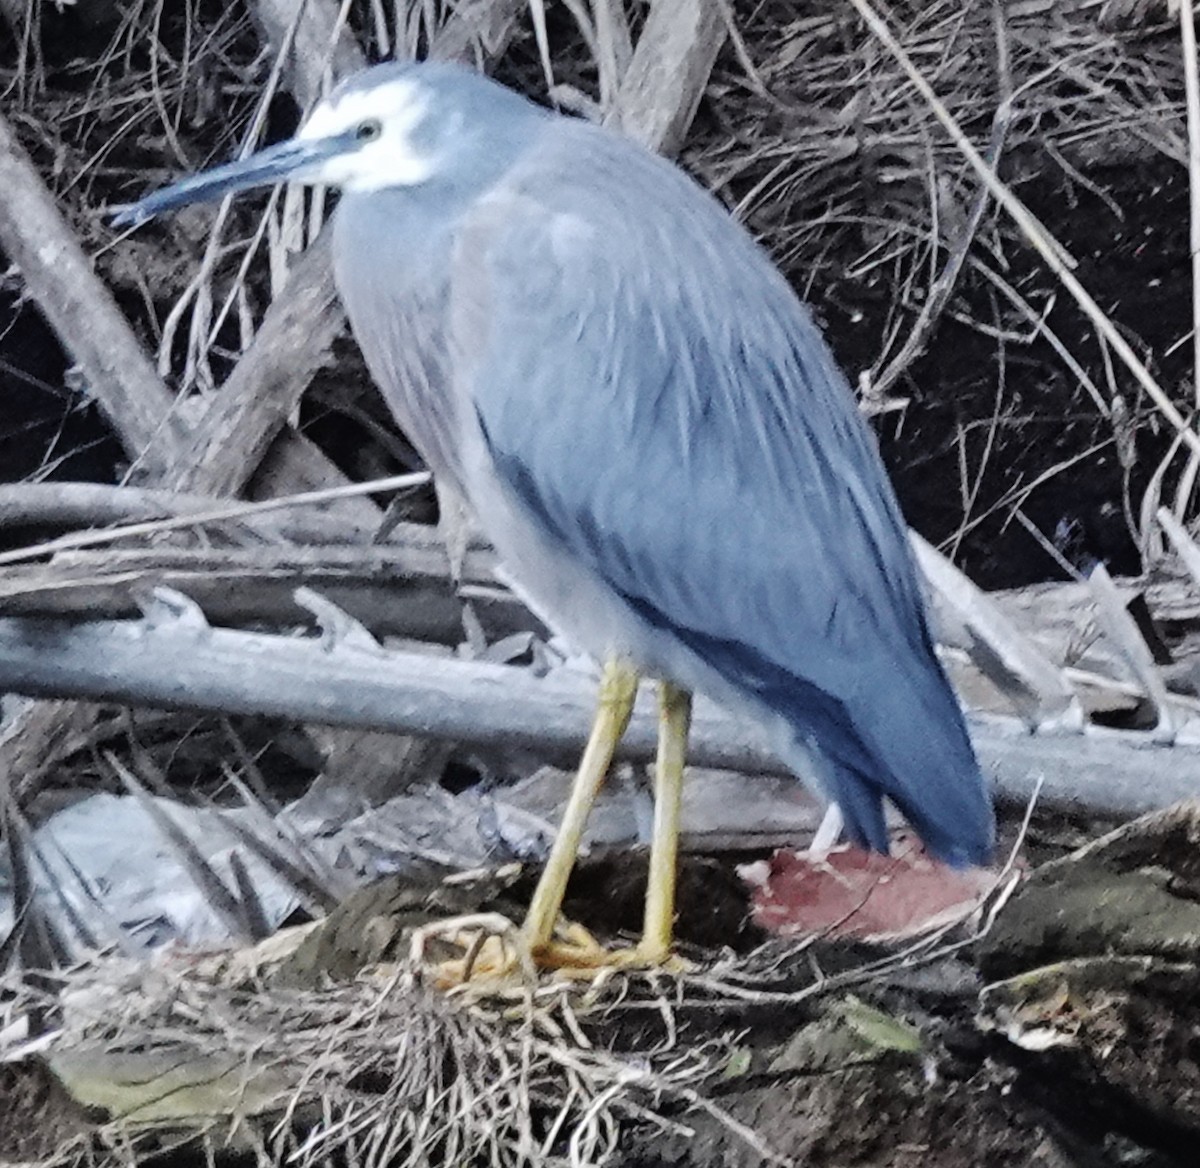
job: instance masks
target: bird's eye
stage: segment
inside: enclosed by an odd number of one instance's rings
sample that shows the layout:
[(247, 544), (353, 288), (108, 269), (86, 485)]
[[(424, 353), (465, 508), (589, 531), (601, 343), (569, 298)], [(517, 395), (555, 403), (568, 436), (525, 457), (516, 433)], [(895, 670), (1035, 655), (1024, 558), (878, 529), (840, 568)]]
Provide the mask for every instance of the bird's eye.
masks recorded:
[(382, 135), (382, 123), (376, 119), (368, 119), (359, 123), (355, 130), (355, 138), (361, 142), (369, 142), (377, 140)]

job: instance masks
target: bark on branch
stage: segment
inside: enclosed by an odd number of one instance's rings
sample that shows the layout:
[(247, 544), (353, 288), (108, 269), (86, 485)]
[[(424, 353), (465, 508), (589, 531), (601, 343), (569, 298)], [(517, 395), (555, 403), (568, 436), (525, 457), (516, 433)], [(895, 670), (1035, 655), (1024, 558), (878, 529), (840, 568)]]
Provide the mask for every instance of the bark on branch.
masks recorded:
[[(297, 597), (322, 620), (323, 635), (306, 639), (210, 628), (198, 607), (177, 593), (159, 590), (145, 620), (84, 622), (0, 619), (0, 691), (262, 716), (536, 750), (553, 760), (570, 764), (582, 749), (595, 700), (596, 680), (582, 672), (562, 668), (540, 678), (521, 668), (382, 649), (363, 629), (319, 597), (304, 592)], [(972, 720), (973, 741), (1001, 799), (1025, 801), (1043, 778), (1043, 801), (1108, 813), (1135, 814), (1195, 796), (1200, 785), (1200, 743), (1158, 744), (1152, 734), (1089, 729), (1082, 733), (1030, 733), (1015, 719)], [(734, 719), (704, 699), (697, 700), (689, 757), (694, 764), (755, 773), (789, 774), (767, 749), (756, 726)], [(657, 717), (651, 694), (644, 691), (620, 752), (623, 758), (647, 762), (654, 753)]]
[(18, 268), (31, 295), (82, 372), (89, 391), (100, 402), (130, 458), (136, 460), (154, 443), (157, 456), (147, 468), (159, 472), (179, 453), (183, 430), (173, 412), (174, 398), (159, 376), (103, 281), (94, 272), (90, 262), (5, 117), (0, 119), (0, 248)]

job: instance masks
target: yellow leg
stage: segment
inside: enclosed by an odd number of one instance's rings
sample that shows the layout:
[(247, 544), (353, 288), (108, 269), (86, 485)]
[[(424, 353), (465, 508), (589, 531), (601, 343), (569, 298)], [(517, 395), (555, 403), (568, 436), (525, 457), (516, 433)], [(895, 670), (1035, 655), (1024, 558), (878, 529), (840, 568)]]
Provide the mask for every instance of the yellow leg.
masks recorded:
[(690, 725), (691, 695), (664, 681), (660, 687), (659, 712), (659, 735), (655, 774), (655, 808), (642, 941), (637, 948), (638, 958), (650, 966), (666, 963), (670, 953), (675, 911), (675, 897), (682, 789), (687, 739)]
[(440, 938), (465, 951), (465, 956), (434, 967), (434, 983), (449, 989), (473, 980), (506, 979), (518, 974), (529, 977), (536, 968), (555, 969), (567, 977), (595, 977), (606, 968), (662, 967), (680, 971), (688, 966), (671, 955), (683, 773), (691, 710), (691, 695), (664, 681), (660, 689), (658, 747), (655, 776), (655, 810), (642, 940), (634, 949), (606, 950), (577, 925), (559, 930), (559, 915), (567, 883), (576, 859), (587, 818), (631, 715), (639, 678), (626, 662), (613, 659), (604, 666), (597, 713), (556, 839), (520, 930), (488, 914), (434, 922), (418, 931), (413, 943), (413, 961), (420, 964), (429, 941)]
[(617, 745), (624, 733), (631, 715), (638, 684), (637, 674), (623, 661), (611, 659), (604, 666), (596, 718), (551, 853), (533, 896), (522, 930), (525, 941), (534, 955), (550, 943), (564, 896), (567, 882), (576, 859), (588, 815), (609, 768)]

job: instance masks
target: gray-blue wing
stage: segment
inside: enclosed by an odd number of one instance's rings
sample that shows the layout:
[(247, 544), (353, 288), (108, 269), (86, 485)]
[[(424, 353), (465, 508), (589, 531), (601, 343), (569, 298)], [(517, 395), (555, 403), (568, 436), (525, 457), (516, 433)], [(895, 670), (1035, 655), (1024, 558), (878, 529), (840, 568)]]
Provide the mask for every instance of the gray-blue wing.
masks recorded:
[(933, 653), (902, 519), (866, 425), (809, 314), (742, 228), (676, 168), (605, 131), (555, 120), (536, 149), (473, 212), (459, 233), (452, 297), (471, 335), (460, 355), (486, 443), (503, 482), (562, 551), (589, 567), (645, 619), (676, 636), (721, 676), (788, 721), (799, 739), (818, 746), (833, 763), (833, 791), (858, 839), (886, 848), (880, 794), (891, 796), (937, 854), (960, 862), (982, 860), (992, 843), (992, 813), (957, 704)]

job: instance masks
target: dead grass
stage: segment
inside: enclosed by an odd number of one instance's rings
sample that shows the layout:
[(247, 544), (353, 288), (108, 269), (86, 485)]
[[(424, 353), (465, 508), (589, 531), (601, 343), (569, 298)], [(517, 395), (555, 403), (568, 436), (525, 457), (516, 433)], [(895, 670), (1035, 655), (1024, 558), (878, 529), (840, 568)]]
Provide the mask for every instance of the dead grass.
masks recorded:
[[(684, 1131), (683, 1112), (694, 1105), (719, 1118), (723, 1113), (699, 1094), (699, 1088), (725, 1065), (726, 1042), (685, 1043), (679, 1039), (672, 992), (656, 979), (622, 976), (586, 993), (550, 985), (504, 998), (453, 999), (425, 990), (409, 971), (370, 970), (354, 982), (305, 991), (264, 984), (216, 958), (186, 966), (151, 971), (111, 961), (61, 978), (50, 1003), (31, 1003), (28, 987), (20, 991), (23, 1009), (47, 1005), (66, 1014), (52, 1047), (70, 1052), (102, 1050), (111, 1067), (123, 1057), (158, 1053), (174, 1068), (242, 1068), (238, 1075), (244, 1115), (231, 1126), (228, 1116), (191, 1114), (197, 1100), (167, 1080), (148, 1105), (142, 1091), (127, 1115), (65, 1145), (49, 1163), (128, 1163), (172, 1140), (207, 1143), (211, 1155), (230, 1146), (253, 1151), (259, 1164), (321, 1165), (346, 1158), (367, 1168), (451, 1162), (511, 1166), (603, 1164), (617, 1149), (621, 1125), (634, 1119)], [(178, 1091), (173, 1122), (162, 1120), (172, 1089)], [(120, 1079), (110, 1070), (107, 1091)]]

